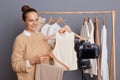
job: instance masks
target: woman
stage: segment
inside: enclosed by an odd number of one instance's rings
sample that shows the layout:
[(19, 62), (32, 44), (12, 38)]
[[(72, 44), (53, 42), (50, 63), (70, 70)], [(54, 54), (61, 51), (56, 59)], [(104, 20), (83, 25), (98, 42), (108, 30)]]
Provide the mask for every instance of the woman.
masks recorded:
[(36, 32), (36, 31), (38, 24), (38, 13), (35, 9), (28, 7), (30, 6), (25, 5), (21, 7), (23, 14), (22, 13), (23, 22), (25, 26), (25, 30), (20, 34), (16, 37), (13, 47), (13, 52), (11, 58), (11, 62), (13, 70), (16, 72), (18, 79), (19, 80), (34, 80), (35, 74), (35, 64), (45, 63), (48, 64), (49, 62), (49, 57), (45, 56), (46, 55), (51, 51), (47, 41), (47, 37), (46, 39), (45, 36), (38, 32)]

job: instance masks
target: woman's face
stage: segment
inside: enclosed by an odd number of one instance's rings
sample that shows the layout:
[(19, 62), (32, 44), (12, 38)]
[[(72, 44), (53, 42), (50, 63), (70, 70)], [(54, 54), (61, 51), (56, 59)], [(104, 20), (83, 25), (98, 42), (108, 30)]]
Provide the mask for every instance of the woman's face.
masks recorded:
[(31, 32), (35, 32), (36, 28), (37, 30), (38, 22), (38, 14), (35, 12), (30, 12), (26, 14), (26, 18), (24, 22), (25, 26), (26, 26), (26, 30)]

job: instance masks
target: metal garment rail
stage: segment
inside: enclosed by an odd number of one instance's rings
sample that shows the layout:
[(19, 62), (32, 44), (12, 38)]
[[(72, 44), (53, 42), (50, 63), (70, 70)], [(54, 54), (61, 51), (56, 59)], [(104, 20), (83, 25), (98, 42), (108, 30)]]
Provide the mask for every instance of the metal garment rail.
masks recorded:
[[(114, 10), (110, 10), (112, 11), (87, 11), (73, 12), (43, 12), (45, 11), (41, 12), (37, 12), (40, 14), (111, 14), (112, 24), (112, 35), (111, 48), (110, 61), (110, 71), (109, 76), (110, 80), (111, 80), (116, 80), (116, 60), (115, 47), (115, 23), (116, 11)], [(99, 78), (97, 79), (99, 80)], [(112, 79), (112, 78), (113, 78), (114, 79)]]

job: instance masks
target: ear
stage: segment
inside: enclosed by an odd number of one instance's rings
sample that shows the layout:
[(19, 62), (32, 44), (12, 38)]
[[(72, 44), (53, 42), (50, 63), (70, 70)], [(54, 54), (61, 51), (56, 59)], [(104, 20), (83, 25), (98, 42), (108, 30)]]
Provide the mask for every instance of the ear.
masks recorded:
[(24, 20), (23, 19), (22, 22), (25, 26), (26, 24)]

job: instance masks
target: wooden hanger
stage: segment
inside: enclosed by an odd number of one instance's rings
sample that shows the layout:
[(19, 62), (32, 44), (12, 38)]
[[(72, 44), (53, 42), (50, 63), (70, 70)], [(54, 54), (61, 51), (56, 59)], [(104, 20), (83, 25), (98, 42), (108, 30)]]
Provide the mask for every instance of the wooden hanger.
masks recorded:
[(88, 16), (88, 23), (90, 20), (90, 16)]
[[(58, 33), (63, 33), (67, 31), (68, 32), (72, 32), (71, 28), (67, 25), (66, 25), (58, 31), (60, 32)], [(75, 37), (79, 38), (81, 40), (85, 40), (87, 39), (73, 32)], [(48, 35), (47, 40), (50, 39), (56, 35), (57, 34), (54, 34), (49, 36)]]
[(94, 20), (94, 23), (98, 23), (98, 17), (96, 16)]
[(49, 57), (56, 61), (57, 62), (61, 65), (66, 68), (66, 70), (70, 71), (70, 68), (65, 64), (56, 58), (53, 53), (47, 53), (49, 54), (45, 54), (40, 57)]
[(103, 25), (105, 25), (105, 15), (103, 18)]
[(67, 65), (60, 61), (55, 57), (53, 53), (49, 53), (49, 56), (60, 64), (64, 67), (66, 68), (66, 70), (70, 71), (70, 69)]
[(67, 32), (65, 31), (70, 32), (71, 32), (71, 28), (67, 25), (66, 25), (60, 29), (59, 32), (62, 33)]
[(48, 23), (49, 24), (55, 23), (55, 21), (53, 17), (50, 17)]
[(75, 33), (74, 32), (75, 37), (79, 38), (81, 40), (87, 40), (87, 39)]
[(83, 22), (83, 26), (85, 23), (85, 21), (87, 21), (85, 16), (84, 15)]
[(66, 25), (63, 19), (61, 18), (63, 17), (59, 17), (56, 22), (57, 23), (61, 23), (65, 25)]
[[(72, 32), (71, 28), (67, 25), (66, 25), (60, 30), (62, 31), (58, 31), (62, 33), (63, 33), (67, 31), (68, 32)], [(82, 40), (87, 40), (85, 38), (73, 32), (75, 37), (76, 37)]]

